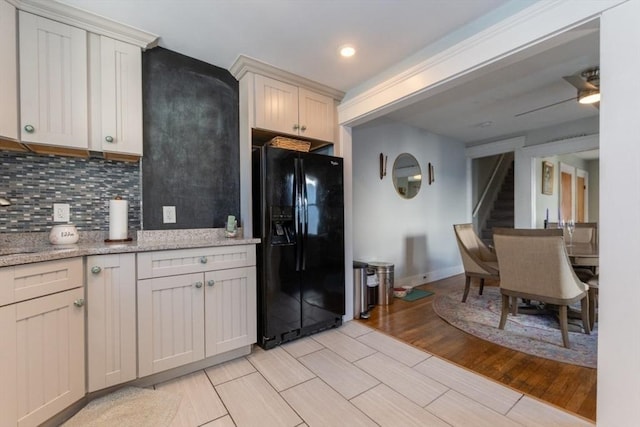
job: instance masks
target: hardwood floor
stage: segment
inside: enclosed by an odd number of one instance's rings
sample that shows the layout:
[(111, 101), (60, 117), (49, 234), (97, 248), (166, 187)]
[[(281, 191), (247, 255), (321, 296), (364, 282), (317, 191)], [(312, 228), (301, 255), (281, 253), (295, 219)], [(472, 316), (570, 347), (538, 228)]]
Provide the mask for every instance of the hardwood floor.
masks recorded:
[[(532, 396), (594, 421), (596, 417), (596, 390), (597, 370), (558, 362), (529, 355), (482, 340), (466, 333), (446, 323), (434, 312), (432, 305), (435, 295), (412, 302), (397, 299), (390, 306), (377, 306), (372, 310), (370, 319), (360, 321), (367, 325), (431, 353)], [(437, 295), (464, 288), (464, 276), (460, 275), (418, 287), (421, 289), (433, 291)], [(472, 285), (471, 292), (478, 292), (478, 288)], [(493, 285), (488, 280), (485, 286)]]

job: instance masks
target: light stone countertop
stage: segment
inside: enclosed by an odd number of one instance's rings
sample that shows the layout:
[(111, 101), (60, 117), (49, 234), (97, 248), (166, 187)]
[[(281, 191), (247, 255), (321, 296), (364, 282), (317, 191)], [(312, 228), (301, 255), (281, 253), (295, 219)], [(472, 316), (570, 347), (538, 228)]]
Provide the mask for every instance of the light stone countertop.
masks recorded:
[(123, 253), (130, 253), (165, 250), (252, 244), (260, 243), (260, 239), (243, 237), (242, 229), (238, 229), (238, 237), (227, 238), (224, 234), (224, 229), (187, 229), (185, 230), (167, 230), (137, 231), (136, 239), (130, 242), (122, 242), (106, 243), (104, 240), (108, 233), (102, 232), (79, 232), (80, 238), (76, 244), (66, 245), (54, 245), (48, 242), (48, 233), (10, 233), (0, 234), (0, 267), (16, 265), (82, 256)]

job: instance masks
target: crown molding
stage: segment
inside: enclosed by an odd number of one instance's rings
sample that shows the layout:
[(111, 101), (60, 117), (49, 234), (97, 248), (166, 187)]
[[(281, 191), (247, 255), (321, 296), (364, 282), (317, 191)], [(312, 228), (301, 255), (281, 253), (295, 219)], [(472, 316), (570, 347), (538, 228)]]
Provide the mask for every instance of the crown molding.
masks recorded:
[(564, 139), (528, 146), (523, 147), (523, 152), (531, 157), (541, 157), (566, 154), (597, 149), (599, 149), (599, 133), (595, 134), (591, 134), (574, 137), (569, 137)]
[(332, 98), (340, 102), (346, 93), (314, 81), (305, 78), (244, 55), (240, 55), (233, 64), (229, 70), (236, 79), (240, 80), (248, 73), (253, 73), (269, 77), (291, 83), (311, 89), (319, 93)]
[(548, 39), (557, 34), (596, 18), (605, 10), (616, 6), (627, 0), (604, 0), (597, 2), (580, 2), (580, 8), (576, 0), (562, 1), (555, 0), (546, 2), (538, 2), (453, 46), (420, 62), (360, 93), (356, 93), (338, 106), (339, 124), (359, 123), (368, 118), (371, 113), (382, 115), (387, 108), (399, 108), (409, 102), (415, 97), (423, 95), (427, 92), (494, 62), (506, 56), (520, 52), (533, 39), (535, 44)]
[(467, 147), (465, 150), (466, 157), (472, 159), (496, 155), (514, 151), (518, 149), (523, 148), (526, 142), (526, 138), (522, 136), (515, 137), (491, 142)]
[(158, 45), (159, 36), (114, 21), (98, 15), (56, 1), (48, 0), (6, 0), (20, 10), (50, 19), (59, 22), (83, 29), (90, 32), (102, 35), (146, 49), (152, 48)]

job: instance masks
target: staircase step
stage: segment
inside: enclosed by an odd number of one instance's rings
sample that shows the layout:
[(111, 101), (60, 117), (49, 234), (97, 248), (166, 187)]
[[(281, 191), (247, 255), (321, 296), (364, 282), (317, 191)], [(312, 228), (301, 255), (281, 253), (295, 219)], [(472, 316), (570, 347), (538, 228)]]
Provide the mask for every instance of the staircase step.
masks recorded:
[(513, 199), (509, 200), (502, 200), (498, 199), (494, 204), (494, 210), (508, 210), (513, 211), (514, 209), (514, 201)]
[(514, 226), (514, 219), (512, 218), (505, 218), (501, 219), (491, 219), (487, 221), (487, 228), (491, 228), (490, 229), (498, 227), (503, 228), (513, 228)]
[(488, 245), (493, 245), (493, 228), (497, 227), (506, 228), (513, 228), (515, 223), (514, 218), (514, 197), (515, 191), (514, 164), (513, 161), (505, 177), (496, 197), (493, 208), (490, 213), (485, 226), (480, 232), (481, 239)]
[(492, 211), (491, 219), (513, 219), (514, 217), (514, 213), (511, 209), (511, 211), (507, 210), (500, 210), (496, 211)]

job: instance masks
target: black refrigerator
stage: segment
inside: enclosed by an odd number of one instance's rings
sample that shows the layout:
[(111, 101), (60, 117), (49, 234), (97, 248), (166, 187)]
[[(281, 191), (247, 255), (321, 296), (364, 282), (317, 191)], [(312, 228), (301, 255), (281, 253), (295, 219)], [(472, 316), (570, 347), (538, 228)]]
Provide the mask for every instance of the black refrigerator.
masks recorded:
[(254, 236), (262, 239), (257, 248), (258, 292), (258, 344), (267, 349), (297, 338), (340, 325), (345, 309), (344, 220), (343, 161), (337, 157), (282, 149), (264, 145), (253, 149), (253, 212)]

